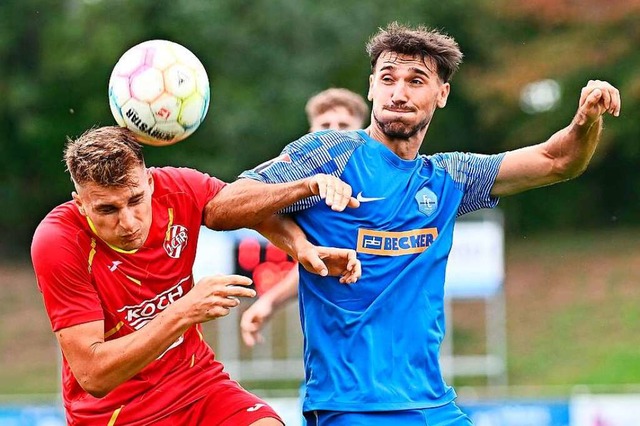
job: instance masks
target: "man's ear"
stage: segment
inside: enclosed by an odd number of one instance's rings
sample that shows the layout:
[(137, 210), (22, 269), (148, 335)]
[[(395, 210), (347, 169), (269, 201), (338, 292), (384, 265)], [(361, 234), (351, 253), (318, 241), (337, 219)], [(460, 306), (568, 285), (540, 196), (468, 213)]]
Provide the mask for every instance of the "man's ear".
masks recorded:
[(446, 105), (447, 101), (450, 91), (450, 85), (447, 81), (447, 83), (442, 84), (440, 92), (438, 98), (437, 102), (437, 106), (440, 108), (444, 108)]
[(369, 77), (369, 88), (367, 96), (367, 98), (369, 101), (373, 101), (372, 92), (373, 79), (374, 77), (372, 73)]
[(147, 169), (146, 172), (147, 172), (148, 182), (149, 185), (151, 190), (151, 194), (153, 194), (154, 190), (154, 181), (153, 176), (149, 169)]
[(81, 199), (77, 192), (73, 191), (72, 194), (72, 196), (73, 200), (79, 211), (83, 216), (86, 216), (86, 212), (83, 206), (82, 200)]

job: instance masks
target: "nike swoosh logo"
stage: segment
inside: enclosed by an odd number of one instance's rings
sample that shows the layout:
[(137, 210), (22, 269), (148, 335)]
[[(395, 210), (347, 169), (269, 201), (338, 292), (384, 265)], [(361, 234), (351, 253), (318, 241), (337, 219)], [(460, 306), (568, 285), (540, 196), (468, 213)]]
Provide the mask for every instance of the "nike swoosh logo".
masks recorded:
[(246, 409), (247, 412), (253, 412), (258, 410), (261, 408), (266, 406), (265, 404), (259, 403), (253, 406)]
[(357, 194), (356, 199), (360, 202), (364, 203), (365, 202), (369, 202), (383, 200), (386, 198), (384, 197), (366, 197), (362, 196), (362, 191)]

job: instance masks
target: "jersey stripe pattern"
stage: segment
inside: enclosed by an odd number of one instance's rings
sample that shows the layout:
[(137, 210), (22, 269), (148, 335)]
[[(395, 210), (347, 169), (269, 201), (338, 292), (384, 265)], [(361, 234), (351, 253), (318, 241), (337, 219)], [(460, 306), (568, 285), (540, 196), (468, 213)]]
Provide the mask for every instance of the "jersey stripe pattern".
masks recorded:
[(454, 399), (455, 391), (443, 381), (438, 358), (445, 327), (443, 302), (445, 272), (456, 217), (483, 208), (494, 208), (499, 200), (489, 195), (504, 155), (482, 155), (463, 153), (443, 153), (404, 160), (361, 130), (352, 132), (324, 131), (309, 134), (285, 147), (281, 156), (241, 175), (269, 183), (289, 181), (321, 173), (333, 174), (351, 185), (354, 196), (361, 200), (360, 207), (335, 213), (316, 197), (299, 202), (288, 209), (313, 244), (355, 249), (362, 263), (363, 275), (354, 285), (343, 285), (334, 277), (320, 277), (300, 270), (300, 314), (304, 335), (304, 355), (306, 382), (303, 410), (372, 411), (416, 409), (440, 406)]

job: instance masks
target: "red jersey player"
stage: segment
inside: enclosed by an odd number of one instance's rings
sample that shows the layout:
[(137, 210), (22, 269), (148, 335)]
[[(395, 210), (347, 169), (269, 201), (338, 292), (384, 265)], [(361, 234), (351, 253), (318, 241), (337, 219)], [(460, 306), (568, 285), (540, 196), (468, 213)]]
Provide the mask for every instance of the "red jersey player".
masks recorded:
[(308, 269), (321, 274), (342, 275), (341, 282), (352, 283), (360, 276), (360, 266), (352, 250), (314, 247), (292, 221), (273, 214), (291, 203), (313, 195), (323, 196), (334, 211), (357, 205), (347, 184), (324, 174), (292, 183), (261, 187), (259, 193), (246, 190), (242, 180), (229, 184), (194, 170), (183, 168), (146, 168), (141, 148), (130, 131), (117, 126), (92, 129), (66, 145), (65, 161), (75, 187), (72, 200), (53, 209), (38, 226), (32, 244), (32, 261), (45, 306), (63, 354), (62, 388), (67, 420), (70, 425), (281, 425), (280, 417), (266, 404), (231, 380), (201, 335), (201, 323), (224, 316), (239, 303), (237, 297), (254, 297), (250, 279), (236, 275), (204, 277), (195, 286), (191, 275), (201, 223), (215, 230), (252, 226), (295, 257)]

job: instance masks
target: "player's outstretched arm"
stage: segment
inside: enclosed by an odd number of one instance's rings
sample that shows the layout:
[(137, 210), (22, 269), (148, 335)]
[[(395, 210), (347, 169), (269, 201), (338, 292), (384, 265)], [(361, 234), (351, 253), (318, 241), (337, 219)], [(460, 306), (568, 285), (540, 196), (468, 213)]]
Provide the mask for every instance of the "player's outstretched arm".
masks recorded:
[(253, 227), (275, 213), (298, 201), (318, 194), (334, 211), (341, 211), (348, 207), (358, 207), (359, 203), (352, 195), (351, 187), (336, 177), (324, 174), (318, 174), (308, 178), (286, 183), (268, 184), (248, 179), (240, 179), (226, 186), (207, 204), (204, 214), (204, 224), (208, 227), (215, 230), (227, 230), (245, 227)]
[(506, 196), (534, 188), (552, 184), (577, 177), (586, 169), (597, 147), (602, 129), (603, 115), (607, 113), (617, 117), (620, 113), (621, 101), (619, 90), (606, 81), (590, 80), (581, 92), (577, 111), (571, 123), (565, 128), (557, 132), (545, 142), (506, 153), (491, 192), (492, 196)]
[(244, 342), (247, 346), (252, 347), (257, 343), (262, 343), (264, 339), (260, 332), (263, 327), (270, 319), (275, 311), (286, 305), (286, 303), (298, 297), (299, 273), (297, 267), (293, 267), (285, 276), (282, 280), (277, 283), (258, 298), (243, 314), (240, 321), (241, 333)]
[(181, 298), (170, 305), (142, 328), (128, 335), (107, 341), (104, 340), (104, 321), (95, 321), (62, 329), (56, 332), (56, 337), (74, 375), (83, 389), (95, 397), (103, 397), (120, 384), (128, 380), (161, 355), (192, 325), (204, 322), (227, 315), (231, 309), (239, 305), (238, 297), (255, 297), (255, 291), (246, 287), (252, 283), (250, 279), (236, 275), (225, 276), (205, 277)]

